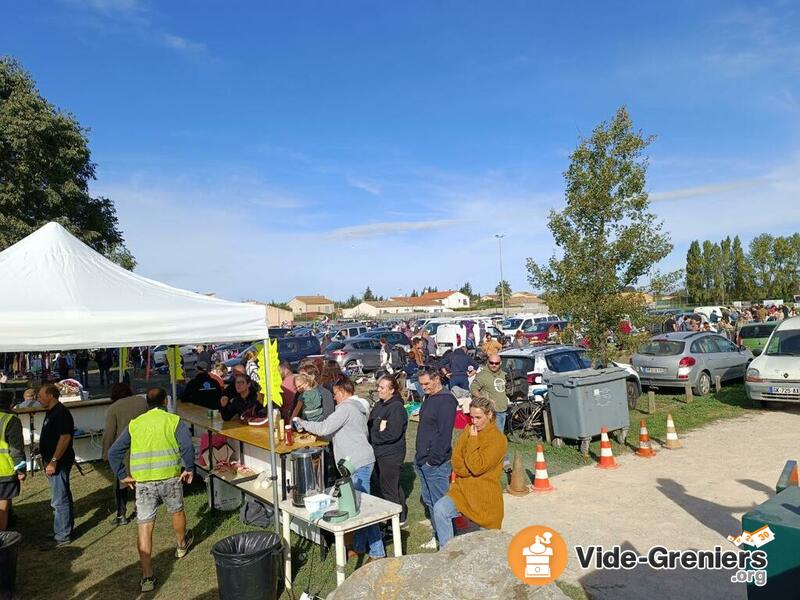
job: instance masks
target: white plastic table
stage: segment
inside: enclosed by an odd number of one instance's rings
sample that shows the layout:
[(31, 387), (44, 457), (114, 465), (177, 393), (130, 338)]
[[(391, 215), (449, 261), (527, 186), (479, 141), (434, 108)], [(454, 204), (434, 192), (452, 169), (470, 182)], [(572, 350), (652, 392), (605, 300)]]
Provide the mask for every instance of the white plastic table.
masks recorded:
[[(399, 517), (402, 506), (368, 494), (360, 493), (360, 511), (358, 515), (341, 523), (330, 523), (321, 519), (313, 523), (321, 529), (334, 533), (335, 545), (337, 587), (345, 581), (346, 552), (344, 538), (345, 534), (371, 525), (390, 520), (392, 524), (394, 556), (402, 556), (402, 546)], [(290, 525), (292, 517), (310, 524), (308, 511), (303, 507), (295, 507), (289, 499), (280, 503), (282, 519), (282, 528), (285, 551), (285, 588), (290, 591), (292, 584)], [(327, 510), (335, 510), (338, 503), (334, 502)]]

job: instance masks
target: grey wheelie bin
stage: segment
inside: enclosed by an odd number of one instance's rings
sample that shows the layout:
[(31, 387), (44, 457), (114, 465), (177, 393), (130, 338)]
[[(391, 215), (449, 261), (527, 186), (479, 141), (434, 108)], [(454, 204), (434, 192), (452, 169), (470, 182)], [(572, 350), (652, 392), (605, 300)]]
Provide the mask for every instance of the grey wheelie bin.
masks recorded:
[(548, 392), (549, 408), (553, 430), (553, 446), (563, 445), (563, 438), (579, 441), (581, 453), (588, 453), (589, 444), (592, 438), (600, 435), (602, 427), (606, 427), (609, 433), (616, 432), (617, 441), (623, 443), (629, 429), (629, 417), (626, 386), (626, 370), (616, 367), (600, 369), (585, 369), (559, 374), (550, 375), (548, 379)]

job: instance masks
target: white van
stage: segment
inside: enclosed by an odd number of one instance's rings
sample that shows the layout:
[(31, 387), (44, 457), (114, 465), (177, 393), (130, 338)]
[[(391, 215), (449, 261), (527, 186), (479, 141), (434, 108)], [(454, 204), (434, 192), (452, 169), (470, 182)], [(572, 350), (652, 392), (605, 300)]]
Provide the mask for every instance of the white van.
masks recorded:
[(543, 313), (519, 313), (504, 320), (501, 324), (500, 328), (504, 334), (512, 339), (517, 332), (531, 327), (535, 324), (548, 321), (560, 321), (559, 317), (555, 315), (550, 315)]
[(800, 403), (800, 317), (794, 317), (782, 321), (777, 325), (770, 336), (762, 353), (749, 364), (746, 374), (745, 387), (748, 397), (757, 404), (766, 401)]
[(727, 311), (727, 309), (721, 306), (701, 306), (696, 308), (692, 311), (703, 316), (707, 319), (705, 320), (711, 321), (711, 316), (714, 311), (721, 320), (723, 314), (723, 310)]

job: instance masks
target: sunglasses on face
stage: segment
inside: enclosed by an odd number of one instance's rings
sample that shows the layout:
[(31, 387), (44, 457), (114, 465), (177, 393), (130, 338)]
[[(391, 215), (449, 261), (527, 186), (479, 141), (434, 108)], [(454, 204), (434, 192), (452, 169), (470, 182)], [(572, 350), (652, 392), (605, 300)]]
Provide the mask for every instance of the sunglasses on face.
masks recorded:
[(501, 364), (501, 362), (488, 361), (488, 364), (491, 365), (496, 366)]

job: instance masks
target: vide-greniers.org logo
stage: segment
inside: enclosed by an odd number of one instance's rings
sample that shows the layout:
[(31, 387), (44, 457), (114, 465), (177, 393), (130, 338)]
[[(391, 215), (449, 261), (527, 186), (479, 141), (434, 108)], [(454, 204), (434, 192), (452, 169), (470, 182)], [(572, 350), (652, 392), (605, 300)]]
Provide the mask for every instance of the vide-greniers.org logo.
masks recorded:
[(609, 570), (622, 569), (632, 569), (641, 565), (663, 570), (685, 569), (690, 570), (722, 570), (739, 569), (731, 579), (732, 582), (747, 582), (752, 581), (758, 586), (766, 585), (766, 568), (768, 564), (767, 552), (760, 550), (735, 551), (723, 550), (721, 546), (715, 546), (713, 550), (670, 550), (663, 546), (652, 546), (646, 554), (640, 555), (632, 550), (623, 549), (619, 546), (614, 546), (608, 551), (601, 545), (575, 546), (576, 555), (582, 569), (596, 568)]

